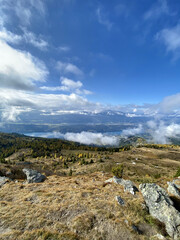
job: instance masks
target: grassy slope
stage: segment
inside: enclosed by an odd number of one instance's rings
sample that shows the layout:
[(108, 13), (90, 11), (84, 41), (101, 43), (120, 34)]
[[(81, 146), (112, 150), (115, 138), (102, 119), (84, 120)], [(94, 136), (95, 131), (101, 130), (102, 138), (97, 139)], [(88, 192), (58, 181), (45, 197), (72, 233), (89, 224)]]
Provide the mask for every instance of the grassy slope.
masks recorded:
[[(91, 158), (84, 158), (88, 163), (92, 158), (94, 163), (80, 165), (81, 157), (78, 161), (72, 162), (68, 162), (68, 169), (63, 164), (63, 160), (58, 157), (53, 156), (45, 158), (33, 158), (28, 153), (25, 157), (25, 161), (30, 163), (28, 167), (39, 170), (49, 175), (47, 180), (43, 183), (35, 184), (23, 184), (23, 179), (16, 182), (12, 182), (5, 185), (0, 189), (0, 239), (5, 240), (37, 240), (80, 239), (109, 240), (122, 239), (155, 239), (150, 237), (163, 230), (163, 226), (153, 219), (142, 206), (143, 198), (139, 192), (135, 197), (128, 193), (124, 193), (123, 188), (115, 184), (104, 184), (105, 180), (112, 176), (111, 171), (112, 167), (122, 163), (124, 164), (124, 178), (132, 180), (137, 186), (142, 182), (155, 182), (166, 189), (167, 185), (166, 182), (173, 179), (173, 177), (180, 165), (180, 148), (167, 147), (158, 149), (144, 147), (138, 148), (133, 148), (126, 152), (119, 152), (111, 153), (107, 151), (103, 152), (91, 151)], [(11, 164), (5, 163), (0, 165), (0, 171), (4, 173), (13, 172), (13, 169), (20, 169), (24, 167), (24, 162), (18, 160), (19, 151), (6, 160), (11, 160)], [(89, 153), (89, 151), (75, 150), (70, 150), (66, 149), (61, 151), (62, 157), (68, 161), (69, 156), (76, 156), (82, 153)], [(118, 205), (115, 200), (116, 195), (121, 196), (126, 203), (124, 207)], [(136, 225), (142, 230), (143, 234), (139, 235), (132, 231), (132, 224)], [(73, 171), (73, 176), (68, 176), (71, 168)], [(17, 171), (16, 172), (16, 177), (23, 178)], [(30, 151), (25, 149), (26, 152)]]

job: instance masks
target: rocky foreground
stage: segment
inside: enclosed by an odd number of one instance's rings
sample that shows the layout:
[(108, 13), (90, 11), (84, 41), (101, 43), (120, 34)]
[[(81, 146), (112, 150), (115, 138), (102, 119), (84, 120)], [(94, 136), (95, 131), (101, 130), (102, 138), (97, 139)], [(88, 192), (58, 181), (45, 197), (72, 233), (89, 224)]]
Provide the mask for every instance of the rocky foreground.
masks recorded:
[(163, 188), (156, 184), (152, 183), (146, 183), (138, 184), (126, 179), (114, 177), (109, 179), (110, 174), (101, 172), (97, 172), (89, 175), (65, 177), (55, 176), (46, 177), (38, 172), (27, 168), (22, 170), (26, 175), (26, 181), (13, 181), (6, 177), (0, 177), (0, 239), (5, 240), (12, 240), (16, 239), (29, 240), (33, 239), (41, 240), (50, 239), (54, 240), (65, 239), (90, 239), (99, 240), (132, 239), (180, 239), (180, 214), (179, 210), (180, 196), (179, 187), (180, 183), (180, 179), (177, 178), (170, 182)]

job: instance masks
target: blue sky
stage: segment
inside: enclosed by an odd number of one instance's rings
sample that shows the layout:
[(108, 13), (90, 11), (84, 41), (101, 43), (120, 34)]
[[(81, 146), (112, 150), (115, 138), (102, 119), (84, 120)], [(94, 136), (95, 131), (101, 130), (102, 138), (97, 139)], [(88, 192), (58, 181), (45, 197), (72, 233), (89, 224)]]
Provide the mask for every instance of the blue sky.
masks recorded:
[(105, 0), (101, 1), (79, 0), (26, 0), (0, 0), (0, 100), (1, 118), (15, 121), (20, 114), (37, 110), (41, 112), (49, 112), (57, 114), (63, 111), (99, 111), (109, 108), (117, 110), (142, 114), (154, 114), (158, 112), (163, 112), (167, 114), (178, 111), (180, 107), (180, 83), (179, 79), (180, 73), (180, 2), (176, 0)]

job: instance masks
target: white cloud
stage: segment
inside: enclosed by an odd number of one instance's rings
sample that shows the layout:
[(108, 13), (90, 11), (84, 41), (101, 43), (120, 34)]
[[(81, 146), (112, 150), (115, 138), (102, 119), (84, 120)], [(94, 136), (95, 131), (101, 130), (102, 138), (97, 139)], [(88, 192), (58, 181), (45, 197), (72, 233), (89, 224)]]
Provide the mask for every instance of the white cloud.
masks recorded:
[(170, 12), (169, 6), (168, 8), (167, 0), (158, 0), (155, 5), (144, 14), (144, 18), (145, 20), (149, 20), (156, 19), (163, 15), (168, 15), (172, 14)]
[(83, 85), (81, 81), (74, 81), (71, 79), (65, 77), (61, 77), (61, 86), (57, 86), (53, 87), (45, 86), (40, 87), (41, 89), (49, 91), (61, 91), (72, 92), (80, 95), (82, 94), (87, 95), (92, 94), (92, 92), (84, 89), (82, 89)]
[(32, 32), (28, 31), (25, 29), (23, 29), (24, 33), (22, 37), (25, 42), (34, 46), (35, 47), (36, 47), (41, 50), (46, 50), (49, 44), (48, 43), (48, 42), (43, 39), (42, 38), (41, 36), (37, 36)]
[(0, 86), (3, 87), (9, 88), (22, 89), (31, 90), (34, 86), (34, 82), (39, 81), (45, 81), (48, 72), (43, 62), (42, 62), (36, 58), (33, 57), (30, 53), (21, 51), (13, 48), (6, 43), (0, 40), (0, 50), (1, 48), (0, 55)]
[(112, 146), (118, 145), (119, 141), (119, 138), (115, 136), (108, 136), (101, 133), (97, 133), (85, 132), (84, 131), (80, 133), (66, 133), (64, 136), (66, 140), (78, 142), (84, 144), (88, 144), (88, 145), (92, 144), (101, 145), (114, 145)]
[(155, 112), (161, 114), (165, 114), (180, 113), (180, 93), (177, 94), (165, 97), (160, 103), (153, 106), (152, 106), (150, 110), (151, 112)]
[(96, 133), (88, 132), (82, 131), (84, 132), (76, 133), (69, 132), (65, 134), (59, 133), (61, 132), (44, 133), (40, 135), (40, 137), (61, 138), (65, 139), (65, 140), (78, 142), (82, 144), (93, 145), (91, 144), (96, 145), (106, 146), (108, 145), (113, 146), (117, 146), (119, 142), (119, 138), (116, 136), (108, 136), (104, 134), (100, 133)]
[(60, 70), (61, 73), (64, 74), (72, 74), (78, 76), (83, 76), (83, 72), (75, 65), (71, 63), (69, 63), (58, 61), (57, 64), (57, 69)]
[(18, 35), (6, 30), (6, 28), (2, 27), (2, 29), (0, 31), (0, 39), (8, 43), (19, 44), (22, 40), (22, 36)]
[[(36, 16), (44, 16), (46, 11), (45, 8), (45, 6), (42, 0), (25, 0), (27, 1), (21, 0), (15, 0), (17, 1), (11, 0), (0, 0), (0, 8), (1, 18), (1, 22), (3, 22), (3, 25), (8, 22), (13, 21), (12, 15), (13, 17), (14, 13), (15, 15), (19, 20), (21, 23), (21, 25), (29, 25), (31, 22), (33, 18), (34, 14), (36, 14)], [(13, 15), (12, 13), (13, 11)]]
[(28, 109), (24, 109), (20, 107), (10, 106), (12, 107), (9, 107), (5, 108), (3, 112), (2, 113), (2, 120), (6, 121), (17, 122), (15, 121), (19, 120), (19, 116), (21, 113), (30, 111), (30, 109), (26, 108)]
[(82, 82), (78, 81), (74, 81), (68, 78), (62, 77), (61, 78), (61, 82), (63, 86), (62, 87), (63, 90), (65, 91), (69, 91), (75, 89), (81, 88), (83, 86)]
[(62, 46), (58, 47), (58, 50), (61, 52), (66, 52), (70, 51), (71, 48), (67, 46)]
[(33, 33), (29, 31), (27, 31), (24, 27), (23, 30), (23, 34), (19, 35), (13, 33), (7, 30), (6, 28), (2, 27), (2, 29), (0, 31), (0, 39), (4, 41), (5, 42), (13, 44), (19, 44), (23, 42), (33, 45), (35, 47), (36, 47), (41, 50), (46, 50), (48, 46), (48, 42), (44, 40), (43, 40), (41, 36), (37, 36)]
[(168, 52), (172, 51), (174, 55), (175, 53), (175, 58), (179, 58), (180, 56), (180, 24), (179, 24), (172, 28), (167, 28), (162, 30), (158, 33), (156, 35), (156, 39), (164, 43)]
[(98, 7), (100, 8), (97, 8), (96, 12), (97, 18), (99, 23), (103, 25), (109, 30), (111, 30), (111, 29), (113, 25), (113, 23), (108, 19), (107, 15), (103, 12), (102, 8)]
[(143, 132), (143, 126), (140, 124), (137, 128), (127, 129), (122, 131), (122, 136), (132, 136), (140, 134)]
[(149, 129), (149, 133), (151, 134), (154, 143), (165, 144), (169, 143), (169, 138), (180, 137), (180, 136), (177, 135), (180, 135), (180, 125), (178, 124), (172, 123), (168, 125), (164, 125), (166, 124), (162, 121), (149, 121), (147, 125), (148, 125)]
[[(8, 89), (8, 91), (5, 89), (1, 88), (0, 91), (1, 92), (0, 97), (0, 108), (2, 113), (7, 112), (8, 112), (11, 107), (15, 107), (14, 109), (22, 110), (24, 112), (32, 110), (53, 112), (60, 111), (79, 111), (79, 112), (83, 110), (86, 111), (92, 111), (95, 109), (101, 109), (102, 105), (98, 103), (94, 103), (87, 100), (86, 98), (73, 93), (68, 95), (64, 94), (41, 94), (30, 92), (23, 91), (19, 90)], [(8, 117), (8, 114), (5, 114), (3, 118)]]

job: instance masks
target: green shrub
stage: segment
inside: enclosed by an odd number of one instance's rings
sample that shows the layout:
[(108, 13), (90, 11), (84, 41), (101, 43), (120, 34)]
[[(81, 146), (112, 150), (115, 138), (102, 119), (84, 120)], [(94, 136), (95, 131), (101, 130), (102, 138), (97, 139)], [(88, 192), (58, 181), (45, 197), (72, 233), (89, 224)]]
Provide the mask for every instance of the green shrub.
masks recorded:
[(175, 177), (179, 177), (180, 175), (180, 167), (179, 167), (175, 175), (173, 176)]
[(91, 164), (94, 163), (93, 159), (91, 159), (89, 163)]
[(72, 176), (73, 172), (71, 168), (69, 171), (69, 176)]
[(120, 165), (116, 166), (118, 167), (113, 167), (112, 170), (113, 175), (119, 178), (122, 178), (124, 167), (122, 164)]

